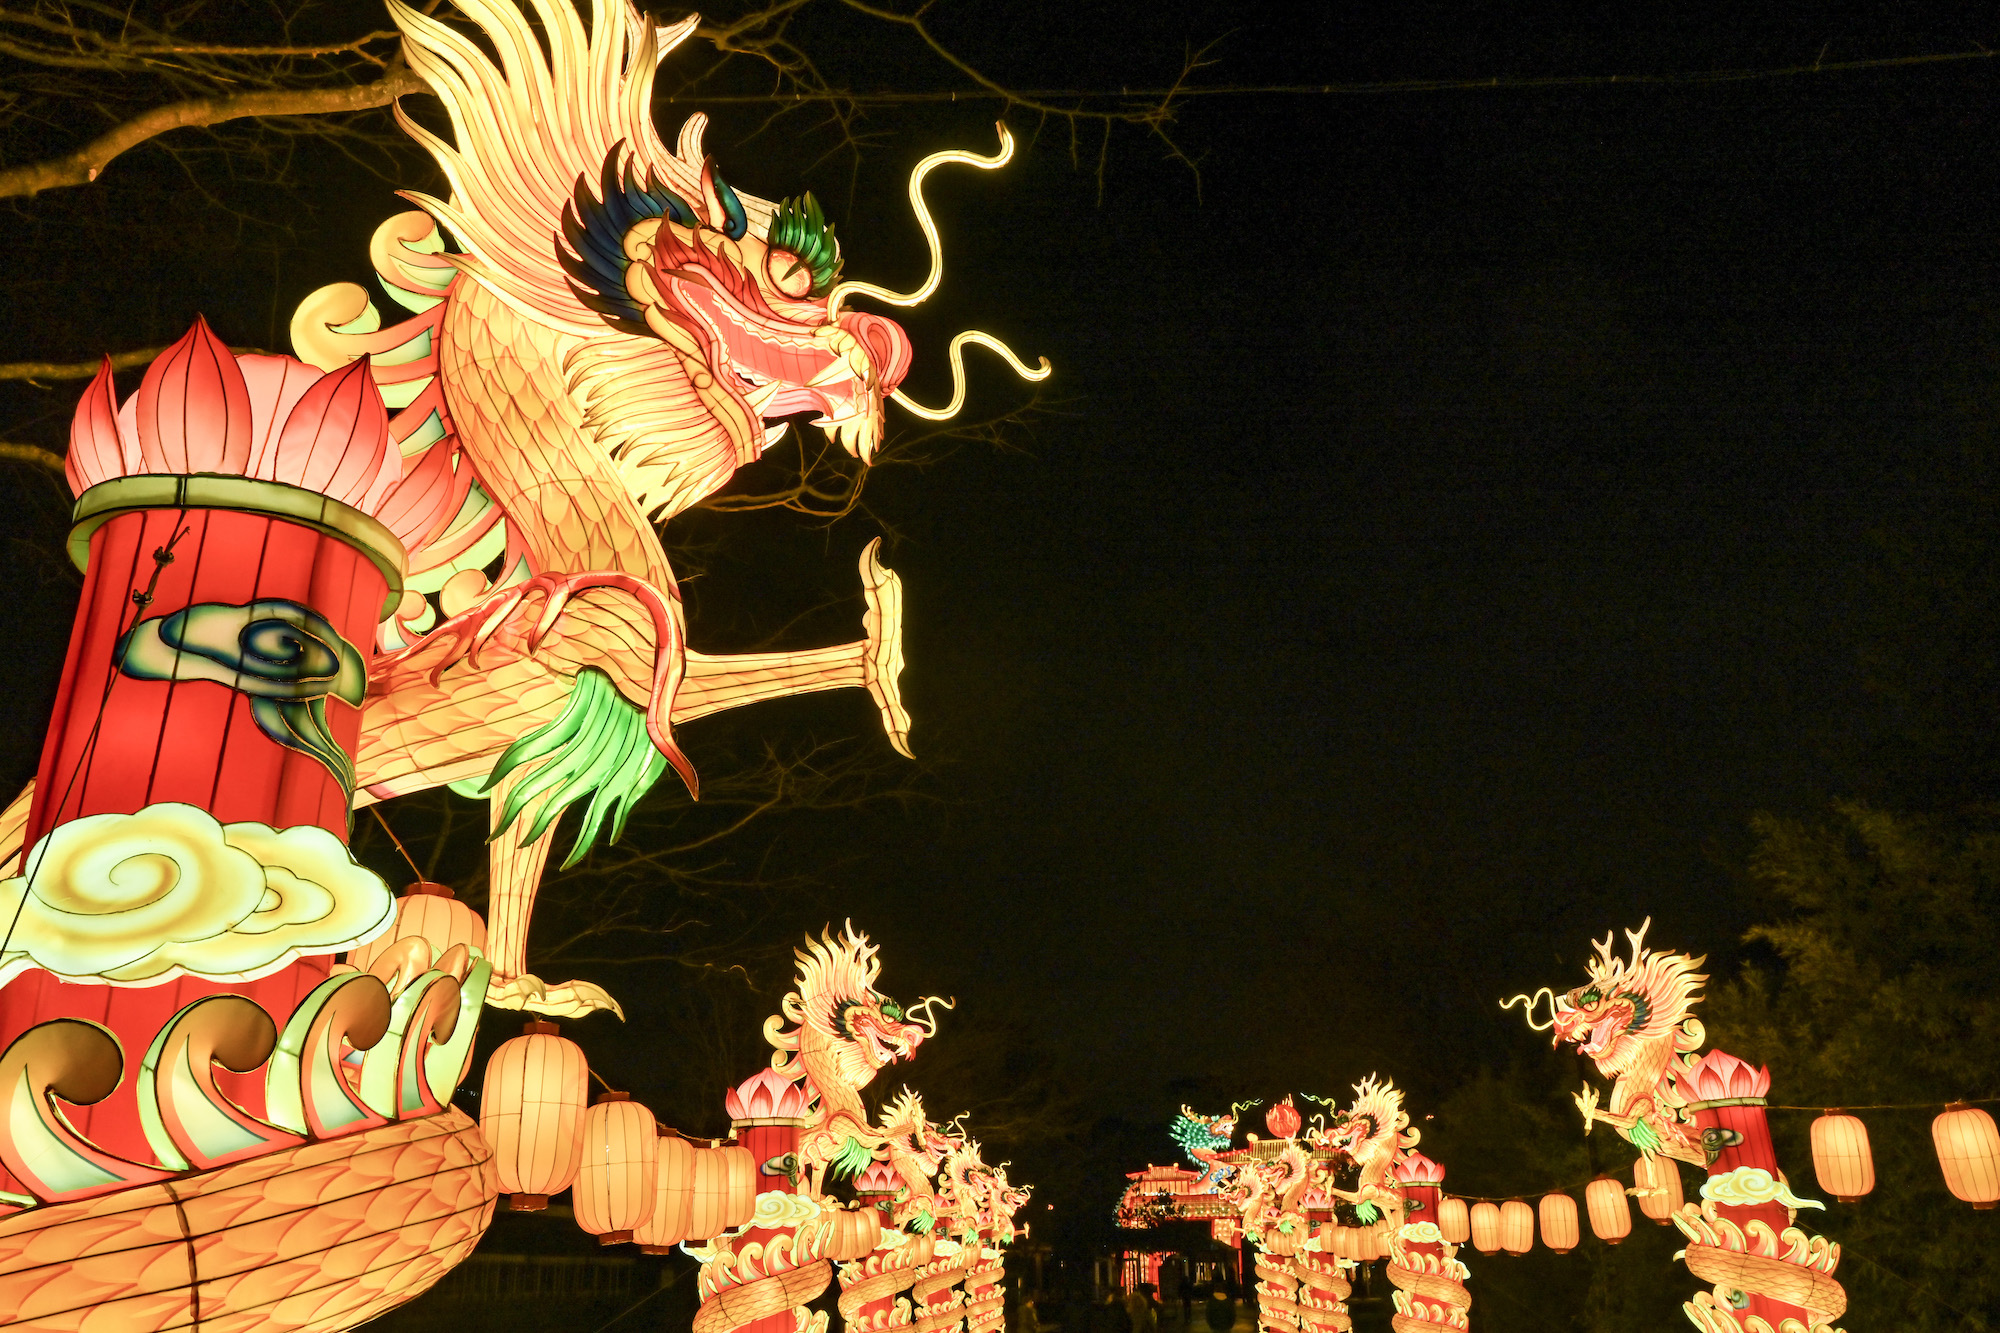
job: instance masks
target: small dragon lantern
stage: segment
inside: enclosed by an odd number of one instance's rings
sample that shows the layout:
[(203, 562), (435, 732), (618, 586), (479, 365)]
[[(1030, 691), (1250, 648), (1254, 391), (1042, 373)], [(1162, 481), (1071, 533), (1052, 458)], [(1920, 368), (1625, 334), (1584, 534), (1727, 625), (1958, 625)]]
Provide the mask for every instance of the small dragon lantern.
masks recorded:
[(757, 1077), (798, 1088), (785, 1113), (737, 1129), (759, 1164), (755, 1216), (744, 1228), (717, 1238), (703, 1250), (695, 1333), (769, 1333), (822, 1332), (828, 1316), (805, 1309), (833, 1280), (833, 1263), (862, 1257), (841, 1251), (852, 1214), (822, 1192), (827, 1179), (858, 1175), (887, 1145), (889, 1138), (869, 1125), (860, 1092), (884, 1066), (910, 1057), (935, 1030), (933, 997), (907, 1011), (874, 986), (880, 971), (876, 948), (849, 923), (839, 938), (827, 931), (795, 952), (799, 967), (794, 986), (764, 1030), (774, 1050), (771, 1068)]
[[(1838, 1244), (1793, 1226), (1799, 1210), (1824, 1208), (1822, 1203), (1794, 1195), (1776, 1160), (1765, 1109), (1770, 1074), (1718, 1049), (1697, 1057), (1706, 1033), (1692, 1012), (1705, 977), (1697, 972), (1703, 959), (1645, 948), (1651, 918), (1627, 935), (1629, 957), (1618, 957), (1610, 934), (1595, 944), (1586, 982), (1558, 996), (1547, 987), (1505, 1001), (1503, 1007), (1523, 1006), (1531, 1027), (1578, 1047), (1614, 1085), (1607, 1105), (1590, 1086), (1574, 1097), (1588, 1133), (1599, 1120), (1611, 1125), (1645, 1157), (1665, 1156), (1706, 1170), (1700, 1205), (1687, 1203), (1671, 1219), (1689, 1240), (1683, 1256), (1691, 1274), (1714, 1285), (1683, 1305), (1690, 1320), (1705, 1333), (1838, 1333), (1832, 1322), (1846, 1312), (1846, 1293), (1833, 1276), (1841, 1254)], [(1550, 1020), (1535, 1023), (1535, 1005), (1547, 997)]]

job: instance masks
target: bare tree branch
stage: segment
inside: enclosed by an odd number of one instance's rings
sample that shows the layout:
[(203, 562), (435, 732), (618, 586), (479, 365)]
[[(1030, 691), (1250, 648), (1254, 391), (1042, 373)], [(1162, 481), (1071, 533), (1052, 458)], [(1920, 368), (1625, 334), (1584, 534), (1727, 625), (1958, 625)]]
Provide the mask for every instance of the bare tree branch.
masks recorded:
[(94, 180), (115, 157), (147, 141), (177, 129), (207, 127), (245, 118), (313, 116), (366, 110), (387, 105), (398, 96), (426, 90), (422, 80), (406, 68), (398, 68), (369, 83), (340, 88), (266, 90), (220, 97), (194, 98), (149, 110), (120, 124), (69, 155), (0, 170), (0, 198), (30, 196), (49, 189), (86, 184)]
[(47, 468), (59, 474), (65, 473), (65, 462), (62, 457), (36, 446), (6, 442), (0, 442), (0, 459), (31, 463)]
[[(24, 380), (29, 381), (82, 379), (96, 376), (104, 362), (100, 359), (68, 363), (32, 362), (0, 363), (0, 380)], [(165, 347), (149, 347), (111, 354), (109, 360), (114, 371), (127, 369), (149, 362), (164, 351)], [(266, 349), (250, 347), (231, 347), (239, 355), (271, 355)]]

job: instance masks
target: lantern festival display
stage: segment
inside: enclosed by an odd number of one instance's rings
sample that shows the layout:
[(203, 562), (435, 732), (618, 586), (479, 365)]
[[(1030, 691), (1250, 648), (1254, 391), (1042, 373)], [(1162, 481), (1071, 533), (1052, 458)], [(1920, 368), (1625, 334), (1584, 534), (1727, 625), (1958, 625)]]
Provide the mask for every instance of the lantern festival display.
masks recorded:
[(1955, 1102), (1933, 1121), (1933, 1137), (1945, 1183), (1953, 1196), (1972, 1205), (1975, 1210), (1992, 1210), (2000, 1200), (2000, 1135), (1991, 1116), (1983, 1109)]
[(911, 1303), (905, 1299), (935, 1260), (937, 1220), (944, 1208), (939, 1196), (941, 1165), (960, 1139), (930, 1121), (921, 1095), (904, 1088), (879, 1112), (876, 1128), (884, 1139), (884, 1158), (872, 1162), (854, 1178), (857, 1202), (876, 1208), (883, 1216), (884, 1227), (873, 1254), (839, 1270), (841, 1290), (837, 1306), (847, 1329), (872, 1331), (907, 1327), (912, 1321)]
[(1873, 1190), (1875, 1182), (1873, 1159), (1866, 1127), (1858, 1118), (1829, 1109), (1812, 1123), (1810, 1135), (1816, 1177), (1821, 1188), (1843, 1203), (1855, 1202)]
[(874, 987), (880, 971), (876, 948), (850, 926), (838, 938), (828, 932), (798, 951), (799, 974), (766, 1033), (775, 1048), (774, 1063), (731, 1092), (726, 1100), (741, 1151), (755, 1164), (756, 1191), (748, 1224), (711, 1238), (699, 1275), (696, 1333), (725, 1333), (747, 1327), (759, 1333), (791, 1333), (804, 1307), (831, 1283), (835, 1220), (825, 1185), (857, 1174), (888, 1142), (870, 1122), (860, 1094), (889, 1061), (909, 1059), (936, 1028), (932, 999), (906, 1010)]
[[(1700, 959), (1644, 948), (1647, 923), (1628, 933), (1629, 957), (1616, 955), (1610, 935), (1595, 944), (1586, 982), (1559, 996), (1545, 989), (1507, 1002), (1528, 1007), (1530, 1024), (1580, 1048), (1613, 1083), (1608, 1103), (1593, 1086), (1575, 1096), (1587, 1133), (1601, 1121), (1647, 1155), (1674, 1158), (1707, 1170), (1700, 1207), (1685, 1206), (1671, 1218), (1689, 1242), (1682, 1254), (1690, 1273), (1709, 1286), (1683, 1305), (1690, 1320), (1705, 1333), (1745, 1333), (1755, 1327), (1817, 1329), (1845, 1312), (1847, 1296), (1833, 1276), (1840, 1254), (1837, 1243), (1792, 1226), (1791, 1212), (1824, 1206), (1793, 1194), (1778, 1166), (1765, 1111), (1770, 1074), (1717, 1049), (1695, 1058), (1704, 1030), (1693, 1014), (1702, 981)], [(1532, 1009), (1543, 995), (1550, 1000), (1550, 1021), (1536, 1025)]]
[[(915, 305), (940, 285), (942, 253), (919, 187), (942, 164), (997, 168), (1012, 154), (935, 153), (918, 165), (910, 193), (931, 246), (931, 277), (915, 294), (838, 279), (839, 246), (811, 196), (779, 205), (732, 189), (703, 148), (701, 115), (669, 147), (649, 121), (656, 65), (693, 31), (693, 18), (664, 29), (616, 0), (582, 14), (566, 0), (504, 0), (468, 10), (475, 34), (388, 0), (407, 66), (442, 101), (448, 137), (402, 122), (454, 187), (377, 229), (370, 260), (403, 318), (386, 324), (362, 288), (344, 283), (310, 295), (290, 322), (296, 356), (234, 355), (201, 321), (156, 359), (121, 403), (108, 362), (77, 406), (66, 473), (77, 498), (69, 547), (85, 582), (36, 778), (0, 814), (0, 1054), (9, 1109), (0, 1126), (0, 1323), (89, 1327), (332, 1330), (362, 1323), (422, 1292), (473, 1248), (502, 1192), (527, 1209), (583, 1177), (578, 1216), (611, 1236), (749, 1225), (762, 1165), (740, 1147), (674, 1151), (688, 1212), (655, 1210), (659, 1163), (636, 1106), (583, 1108), (581, 1055), (539, 1029), (502, 1046), (478, 1124), (450, 1104), (468, 1069), (483, 1004), (569, 1017), (618, 1004), (589, 982), (543, 982), (526, 968), (531, 911), (560, 815), (580, 810), (574, 862), (670, 769), (696, 785), (672, 729), (693, 717), (807, 691), (864, 688), (903, 753), (901, 584), (871, 546), (861, 555), (862, 638), (821, 649), (719, 656), (689, 649), (674, 575), (653, 526), (712, 494), (803, 411), (864, 464), (881, 439), (889, 400), (933, 421), (963, 404), (968, 342), (1041, 379), (987, 334), (963, 333), (950, 346), (955, 399), (939, 411), (900, 393), (912, 348), (896, 323), (845, 307), (860, 298)], [(397, 898), (346, 847), (357, 808), (446, 785), (490, 801), (490, 922), (423, 883)], [(852, 1088), (816, 1070), (800, 1198), (851, 1168)], [(811, 1280), (818, 1229), (795, 1263), (773, 1251), (718, 1283), (758, 1294)], [(923, 1025), (879, 1013), (894, 1059), (909, 1054)], [(766, 1235), (798, 1235), (803, 1205), (777, 1204)], [(440, 221), (466, 249), (446, 254)]]

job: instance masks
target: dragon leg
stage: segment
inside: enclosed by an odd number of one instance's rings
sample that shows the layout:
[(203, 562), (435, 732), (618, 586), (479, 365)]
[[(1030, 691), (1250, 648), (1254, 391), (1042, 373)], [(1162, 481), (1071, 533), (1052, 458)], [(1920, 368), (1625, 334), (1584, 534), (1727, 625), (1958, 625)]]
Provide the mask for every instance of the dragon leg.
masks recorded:
[(902, 593), (900, 577), (880, 564), (878, 538), (865, 547), (859, 562), (866, 608), (863, 639), (825, 648), (795, 652), (717, 656), (691, 651), (686, 653), (686, 672), (675, 700), (673, 718), (676, 723), (720, 711), (780, 697), (843, 688), (866, 688), (877, 705), (892, 747), (908, 758), (909, 715), (901, 700), (899, 678), (904, 664), (902, 648)]

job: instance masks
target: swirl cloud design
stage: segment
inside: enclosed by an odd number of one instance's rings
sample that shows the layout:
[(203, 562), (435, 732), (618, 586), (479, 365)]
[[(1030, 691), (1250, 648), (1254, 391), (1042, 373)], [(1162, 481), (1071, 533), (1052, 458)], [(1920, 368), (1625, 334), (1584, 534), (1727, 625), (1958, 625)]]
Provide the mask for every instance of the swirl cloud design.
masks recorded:
[(25, 859), (26, 874), (0, 881), (0, 913), (15, 922), (0, 956), (0, 981), (35, 966), (65, 978), (148, 986), (183, 974), (219, 980), (248, 980), (272, 972), (303, 955), (341, 951), (378, 935), (394, 918), (394, 900), (382, 879), (354, 862), (337, 836), (313, 825), (278, 830), (254, 821), (222, 825), (206, 812), (182, 803), (160, 803), (133, 814), (94, 814), (62, 825), (39, 841)]
[(325, 700), (331, 695), (359, 707), (366, 690), (366, 668), (360, 653), (322, 616), (297, 602), (268, 598), (247, 604), (202, 603), (136, 625), (121, 639), (115, 651), (122, 672), (139, 680), (212, 681), (251, 696), (253, 718), (266, 736), (283, 746), (312, 756), (331, 771), (351, 797), (354, 784), (353, 763), (333, 739), (325, 721)]

